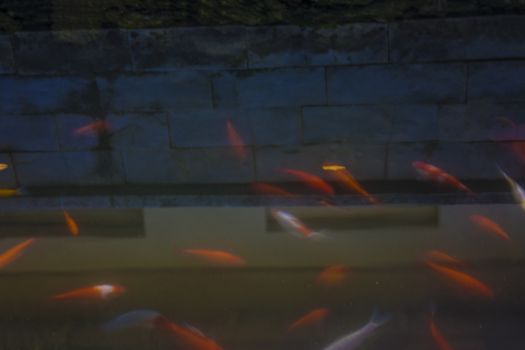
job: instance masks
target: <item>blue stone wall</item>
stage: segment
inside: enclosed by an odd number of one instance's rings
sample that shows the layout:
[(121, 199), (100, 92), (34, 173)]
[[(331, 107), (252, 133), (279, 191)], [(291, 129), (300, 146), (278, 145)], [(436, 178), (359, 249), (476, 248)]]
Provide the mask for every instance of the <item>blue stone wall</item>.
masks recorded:
[[(0, 36), (0, 160), (12, 166), (0, 174), (0, 187), (80, 185), (246, 184), (255, 181), (292, 181), (278, 170), (283, 167), (298, 168), (324, 176), (319, 167), (324, 160), (345, 163), (360, 181), (414, 180), (413, 160), (429, 161), (466, 180), (501, 179), (494, 164), (501, 164), (513, 177), (522, 178), (523, 170), (513, 151), (525, 137), (523, 132), (513, 132), (499, 117), (507, 117), (519, 125), (525, 121), (525, 15), (468, 18), (418, 20), (384, 24), (362, 23), (325, 28), (286, 26), (243, 27), (236, 26), (134, 30), (112, 30), (44, 32), (22, 32)], [(106, 119), (115, 127), (112, 134), (96, 138), (75, 138), (71, 131), (96, 119)], [(238, 161), (227, 145), (225, 122), (230, 117), (247, 145), (249, 158)]]

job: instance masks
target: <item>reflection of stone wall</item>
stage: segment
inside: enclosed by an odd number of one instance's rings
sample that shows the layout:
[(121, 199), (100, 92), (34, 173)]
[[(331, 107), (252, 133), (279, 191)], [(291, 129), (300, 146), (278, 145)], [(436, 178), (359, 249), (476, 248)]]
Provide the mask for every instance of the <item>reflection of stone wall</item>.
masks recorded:
[[(521, 168), (511, 152), (512, 142), (524, 136), (513, 132), (498, 117), (505, 116), (520, 124), (525, 118), (525, 79), (524, 42), (525, 16), (410, 21), (387, 24), (365, 23), (320, 29), (285, 26), (261, 27), (212, 27), (134, 30), (22, 32), (0, 37), (0, 134), (1, 160), (14, 166), (0, 174), (0, 187), (26, 186), (221, 183), (247, 183), (253, 181), (285, 181), (290, 179), (275, 170), (283, 166), (299, 168), (320, 173), (319, 164), (326, 160), (345, 162), (360, 180), (394, 180), (415, 178), (409, 162), (419, 159), (437, 163), (464, 179), (500, 179), (494, 163), (498, 162), (514, 176), (522, 176)], [(250, 148), (250, 157), (243, 162), (238, 162), (228, 150), (224, 123), (229, 116)], [(113, 135), (80, 139), (72, 137), (71, 131), (95, 118), (108, 119), (116, 129)], [(493, 143), (494, 137), (506, 140), (504, 144)]]

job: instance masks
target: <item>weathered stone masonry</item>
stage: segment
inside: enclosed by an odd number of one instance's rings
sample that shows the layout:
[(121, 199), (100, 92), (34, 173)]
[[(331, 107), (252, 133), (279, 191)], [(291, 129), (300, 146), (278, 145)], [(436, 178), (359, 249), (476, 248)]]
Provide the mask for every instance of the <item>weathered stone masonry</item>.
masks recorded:
[[(59, 32), (20, 32), (0, 37), (0, 160), (12, 166), (0, 174), (0, 187), (40, 188), (54, 186), (212, 184), (242, 184), (257, 181), (285, 182), (292, 179), (275, 170), (285, 166), (307, 170), (324, 176), (318, 165), (327, 160), (347, 163), (359, 181), (413, 180), (412, 159), (426, 160), (448, 169), (460, 178), (476, 180), (499, 179), (495, 161), (517, 178), (523, 177), (522, 167), (509, 149), (512, 143), (523, 139), (524, 134), (512, 133), (498, 117), (506, 116), (519, 125), (525, 121), (525, 15), (469, 18), (420, 20), (386, 24), (360, 23), (326, 29), (303, 28), (292, 26), (246, 27), (237, 26), (132, 30), (63, 31)], [(230, 116), (249, 147), (250, 157), (244, 162), (237, 161), (228, 148), (224, 124)], [(74, 138), (70, 131), (96, 118), (108, 119), (115, 127), (114, 134), (97, 138)]]

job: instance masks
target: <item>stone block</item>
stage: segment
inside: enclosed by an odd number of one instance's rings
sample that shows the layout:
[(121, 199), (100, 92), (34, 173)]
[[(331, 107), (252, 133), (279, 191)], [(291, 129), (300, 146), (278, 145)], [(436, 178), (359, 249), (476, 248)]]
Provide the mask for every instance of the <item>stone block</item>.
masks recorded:
[(438, 124), (437, 113), (437, 107), (433, 105), (378, 105), (376, 106), (319, 106), (303, 108), (303, 141), (307, 143), (338, 142), (372, 143), (377, 142), (402, 141), (425, 141), (436, 140), (438, 135), (437, 128)]
[(422, 161), (435, 165), (455, 177), (462, 179), (501, 179), (501, 175), (498, 170), (497, 165), (499, 165), (507, 171), (509, 175), (520, 178), (522, 173), (520, 164), (513, 159), (513, 155), (500, 144), (477, 142), (475, 143), (414, 143), (390, 144), (388, 151), (388, 179), (400, 180), (417, 179), (417, 174), (411, 163), (415, 161)]
[(107, 120), (110, 122), (111, 128), (110, 144), (112, 149), (169, 149), (170, 145), (169, 136), (168, 123), (166, 114), (130, 114), (120, 115), (112, 114), (107, 116)]
[(14, 68), (14, 62), (12, 48), (11, 44), (10, 37), (6, 35), (0, 35), (0, 74), (7, 74), (14, 73), (15, 69)]
[(123, 183), (124, 178), (123, 173), (121, 155), (114, 152), (101, 151), (97, 152), (50, 152), (28, 153), (14, 153), (14, 161), (19, 181), (21, 186), (91, 185), (107, 185)]
[(386, 26), (382, 24), (362, 23), (326, 29), (301, 28), (294, 26), (278, 26), (253, 28), (247, 37), (249, 68), (270, 68), (290, 66), (300, 66), (378, 63), (386, 61), (387, 51)]
[(8, 115), (0, 115), (0, 149), (12, 151), (57, 151), (58, 147), (55, 116), (50, 115), (37, 115), (33, 116), (29, 115), (18, 116)]
[(233, 183), (249, 183), (255, 181), (253, 152), (249, 149), (247, 159), (242, 161), (237, 158), (230, 148), (199, 148), (197, 149), (187, 149), (178, 151), (178, 157), (181, 163), (183, 183), (208, 184)]
[(276, 145), (297, 144), (299, 140), (299, 127), (300, 119), (299, 108), (262, 108), (260, 109), (230, 109), (208, 110), (182, 110), (170, 114), (171, 144), (177, 147), (217, 147), (230, 145), (227, 135), (226, 123), (229, 118), (245, 145)]
[(179, 71), (160, 75), (122, 75), (112, 79), (97, 78), (102, 98), (102, 102), (105, 108), (115, 111), (160, 111), (176, 109), (183, 107), (200, 107), (204, 108), (212, 106), (210, 79), (208, 73), (196, 71)]
[(525, 36), (521, 33), (525, 32), (525, 22), (523, 16), (495, 16), (491, 17), (458, 18), (446, 19), (404, 21), (390, 24), (390, 59), (394, 62), (407, 62), (450, 61), (487, 59), (520, 58), (525, 57)]
[(474, 101), (480, 100), (487, 101), (521, 101), (525, 100), (525, 61), (511, 61), (507, 62), (493, 62), (473, 63), (469, 64), (468, 95), (468, 101)]
[(237, 89), (239, 105), (243, 107), (273, 107), (296, 106), (322, 104), (326, 103), (325, 90), (325, 76), (323, 68), (288, 68), (281, 69), (250, 71), (242, 71), (237, 73), (236, 85)]
[(245, 39), (246, 29), (242, 27), (223, 26), (225, 27), (208, 27), (178, 28), (143, 30), (134, 30), (129, 33), (135, 71), (165, 71), (183, 68), (218, 69), (233, 68), (246, 68)]
[(18, 70), (19, 74), (45, 74), (111, 72), (131, 69), (131, 61), (127, 33), (120, 30), (78, 30), (76, 31), (39, 32), (22, 32), (14, 34), (13, 45)]
[(0, 163), (2, 166), (7, 164), (7, 168), (3, 170), (0, 170), (0, 188), (16, 188), (17, 184), (15, 173), (11, 159), (10, 155), (7, 153), (0, 153)]
[(327, 67), (327, 80), (328, 104), (404, 103), (418, 104), (423, 103), (440, 103), (463, 102), (465, 97), (466, 67), (462, 64), (416, 64), (412, 65), (389, 65), (345, 67)]
[(525, 103), (493, 103), (480, 101), (467, 104), (453, 105), (444, 105), (439, 107), (439, 140), (450, 142), (457, 141), (500, 141), (525, 140)]
[(94, 83), (88, 79), (73, 77), (26, 78), (0, 77), (0, 113), (9, 114), (41, 114), (66, 111), (76, 112), (91, 111), (95, 108), (98, 108), (96, 97), (92, 95)]
[(295, 147), (264, 147), (256, 149), (256, 173), (257, 181), (288, 181), (292, 182), (297, 180), (295, 178), (280, 171), (284, 168), (290, 168), (305, 171), (322, 177), (328, 180), (333, 180), (332, 176), (321, 168), (324, 162), (334, 162), (344, 165), (358, 180), (371, 180), (384, 179), (385, 175), (385, 154), (386, 146), (382, 144), (327, 144), (322, 145)]
[(235, 73), (227, 71), (220, 71), (222, 72), (217, 72), (212, 75), (212, 92), (213, 106), (217, 108), (228, 108), (238, 106), (239, 102), (236, 79)]
[(131, 151), (122, 151), (126, 177), (126, 183), (131, 184), (167, 184), (180, 183), (183, 179), (181, 171), (181, 166), (177, 151), (173, 150), (160, 150), (156, 151), (150, 150), (135, 150)]

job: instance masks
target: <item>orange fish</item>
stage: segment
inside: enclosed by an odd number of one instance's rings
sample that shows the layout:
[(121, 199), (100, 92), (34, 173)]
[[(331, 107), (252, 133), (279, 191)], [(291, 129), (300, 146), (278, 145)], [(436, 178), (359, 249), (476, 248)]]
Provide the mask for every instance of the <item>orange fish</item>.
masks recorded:
[(433, 250), (426, 253), (426, 256), (431, 259), (437, 262), (446, 264), (451, 265), (462, 265), (462, 262), (458, 259), (447, 254), (441, 251), (435, 250)]
[(306, 314), (295, 321), (288, 327), (288, 332), (296, 330), (301, 328), (310, 327), (319, 324), (325, 320), (329, 313), (329, 310), (326, 308), (317, 308)]
[(324, 268), (317, 277), (316, 280), (317, 283), (328, 287), (336, 286), (341, 284), (345, 281), (350, 270), (347, 266), (341, 265), (335, 265)]
[(96, 136), (97, 134), (106, 133), (110, 131), (111, 127), (111, 125), (109, 121), (103, 120), (97, 120), (95, 121), (87, 124), (81, 127), (74, 130), (73, 132), (75, 136)]
[(500, 225), (484, 216), (478, 214), (470, 215), (470, 219), (473, 223), (486, 232), (494, 236), (504, 240), (510, 240), (509, 236), (503, 229)]
[(430, 164), (418, 161), (413, 161), (412, 165), (420, 175), (429, 180), (433, 181), (437, 183), (444, 184), (454, 187), (469, 194), (474, 194), (470, 189), (455, 178), (441, 169)]
[(4, 163), (0, 163), (0, 171), (6, 170), (8, 168), (8, 164)]
[(193, 249), (184, 249), (183, 252), (192, 255), (196, 256), (205, 260), (209, 262), (223, 265), (236, 266), (241, 266), (245, 265), (245, 260), (242, 258), (225, 251), (215, 250)]
[(25, 249), (34, 242), (35, 239), (32, 238), (24, 241), (20, 243), (9, 249), (1, 254), (0, 255), (0, 268), (3, 268), (7, 266), (11, 263), (22, 254)]
[(102, 284), (104, 285), (98, 285), (81, 288), (70, 291), (60, 294), (51, 297), (52, 300), (89, 300), (96, 299), (107, 300), (112, 299), (119, 296), (124, 293), (126, 289), (123, 286), (117, 285)]
[(259, 193), (266, 195), (273, 195), (291, 198), (295, 197), (294, 196), (294, 195), (283, 189), (279, 187), (275, 186), (265, 183), (253, 183), (252, 186), (253, 190)]
[(237, 158), (242, 161), (246, 160), (247, 156), (247, 152), (246, 151), (244, 142), (234, 127), (230, 119), (226, 120), (227, 135), (228, 141), (233, 150), (234, 153)]
[(490, 298), (494, 297), (493, 291), (486, 285), (482, 282), (467, 274), (456, 270), (427, 261), (426, 264), (431, 268), (445, 277), (452, 282), (457, 286), (460, 287), (468, 292), (473, 295), (477, 295)]
[(79, 231), (78, 226), (73, 218), (65, 211), (63, 211), (66, 223), (67, 226), (69, 231), (73, 236), (77, 236), (79, 233)]
[(200, 331), (192, 327), (184, 327), (172, 322), (165, 317), (159, 317), (154, 321), (157, 327), (165, 328), (174, 335), (179, 343), (181, 349), (188, 350), (222, 350), (224, 349), (213, 340), (207, 337)]
[(377, 199), (368, 193), (357, 181), (345, 167), (337, 164), (326, 164), (322, 166), (324, 170), (331, 171), (338, 180), (344, 185), (353, 191), (364, 197), (372, 204), (376, 204), (378, 203)]
[(11, 197), (23, 194), (26, 192), (22, 189), (0, 189), (0, 197)]
[(311, 188), (323, 194), (333, 196), (335, 193), (333, 188), (326, 182), (319, 177), (308, 173), (303, 171), (292, 169), (282, 169), (283, 172), (292, 175), (296, 177), (307, 185)]
[(432, 337), (440, 350), (453, 350), (453, 349), (449, 344), (440, 331), (433, 320), (434, 319), (429, 319), (429, 324), (430, 330)]

